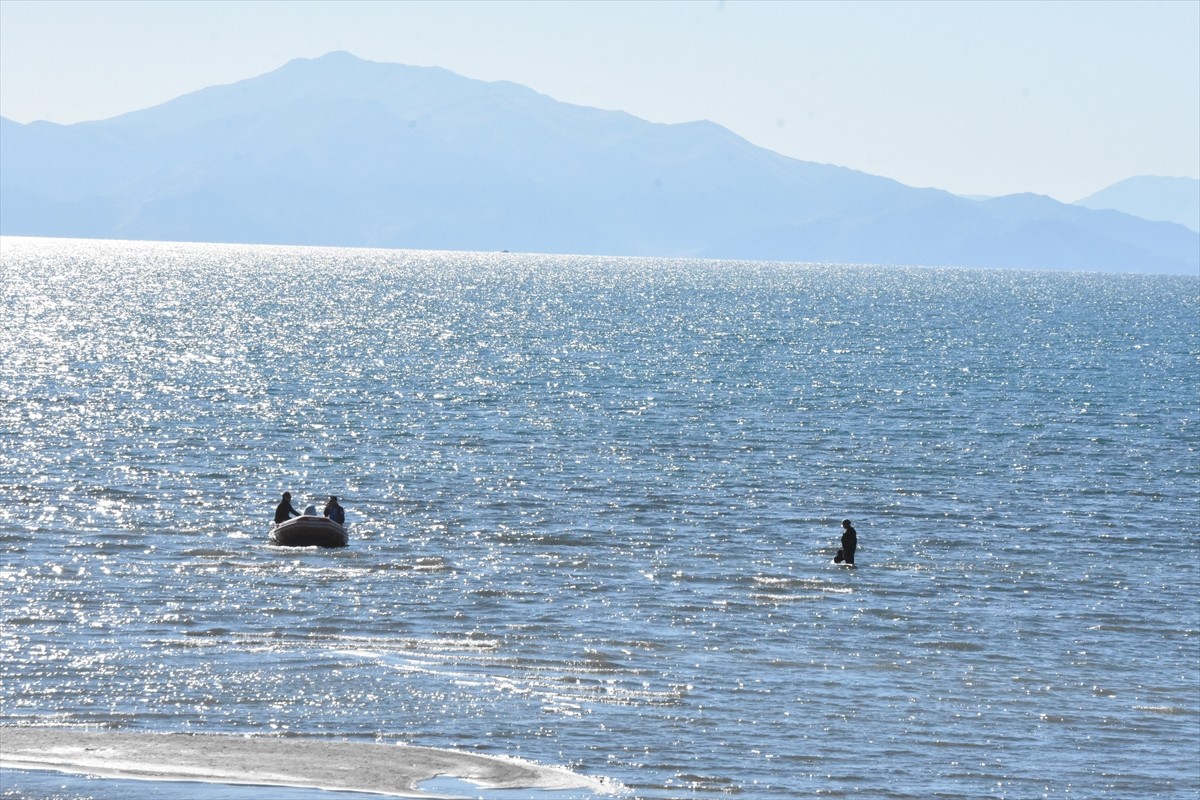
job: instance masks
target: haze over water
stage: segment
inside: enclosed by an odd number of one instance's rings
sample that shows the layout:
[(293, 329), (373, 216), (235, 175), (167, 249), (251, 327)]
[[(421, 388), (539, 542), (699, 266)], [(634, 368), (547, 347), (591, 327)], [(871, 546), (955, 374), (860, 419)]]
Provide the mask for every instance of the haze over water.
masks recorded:
[[(4, 239), (0, 289), (0, 653), (0, 724), (96, 725), (112, 730), (280, 735), (413, 744), (519, 757), (608, 778), (647, 800), (740, 796), (1192, 798), (1200, 791), (1200, 573), (1197, 375), (1200, 367), (1200, 281), (1178, 277), (22, 239)], [(273, 506), (290, 489), (299, 508), (337, 494), (347, 511), (352, 546), (342, 551), (288, 550), (265, 544)], [(858, 570), (830, 563), (844, 517), (859, 529)], [(114, 790), (91, 784), (77, 794), (108, 798)]]

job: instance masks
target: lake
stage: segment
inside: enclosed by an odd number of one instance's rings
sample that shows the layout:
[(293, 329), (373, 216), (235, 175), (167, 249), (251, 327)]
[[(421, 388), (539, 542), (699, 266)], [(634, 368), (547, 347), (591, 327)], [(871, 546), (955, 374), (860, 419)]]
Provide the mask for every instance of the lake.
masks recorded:
[[(129, 732), (220, 733), (419, 745), (561, 765), (636, 798), (1194, 798), (1200, 790), (1200, 401), (1200, 278), (1160, 276), (4, 238), (0, 291), (0, 723)], [(337, 495), (346, 509), (350, 546), (343, 550), (274, 548), (266, 542), (274, 507), (285, 490), (299, 509)], [(54, 775), (55, 797), (122, 797), (121, 783)], [(844, 517), (858, 529), (857, 570), (832, 564)], [(34, 773), (8, 770), (9, 795), (50, 792)]]

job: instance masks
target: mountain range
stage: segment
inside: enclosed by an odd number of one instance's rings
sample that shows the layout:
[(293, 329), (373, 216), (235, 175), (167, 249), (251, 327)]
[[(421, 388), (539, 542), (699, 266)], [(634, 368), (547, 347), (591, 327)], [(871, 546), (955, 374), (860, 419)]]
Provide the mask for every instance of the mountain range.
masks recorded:
[(1076, 202), (1076, 205), (1094, 209), (1112, 209), (1150, 220), (1176, 222), (1200, 233), (1200, 180), (1182, 177), (1135, 176), (1119, 182)]
[(788, 158), (761, 148), (712, 123), (655, 124), (624, 113), (565, 104), (513, 83), (475, 81), (441, 69), (369, 62), (345, 52), (295, 60), (265, 75), (192, 93), (155, 107), (100, 121), (63, 125), (46, 122), (23, 124), (0, 118), (0, 233), (11, 235), (319, 245), (769, 260), (1200, 273), (1200, 235), (1182, 225), (1065, 204), (1032, 193), (975, 201), (844, 168)]

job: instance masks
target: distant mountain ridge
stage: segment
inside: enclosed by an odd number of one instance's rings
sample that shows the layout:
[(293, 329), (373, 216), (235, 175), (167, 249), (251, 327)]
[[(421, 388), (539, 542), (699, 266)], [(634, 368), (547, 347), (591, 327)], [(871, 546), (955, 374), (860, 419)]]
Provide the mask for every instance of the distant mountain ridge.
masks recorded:
[(1185, 226), (1194, 231), (1200, 232), (1200, 180), (1183, 177), (1136, 176), (1121, 181), (1076, 202), (1080, 206), (1093, 209), (1111, 209), (1150, 220), (1174, 222)]
[(976, 202), (844, 168), (790, 159), (751, 144), (714, 123), (654, 124), (624, 113), (564, 104), (513, 83), (470, 80), (441, 69), (368, 62), (344, 52), (297, 60), (263, 76), (192, 93), (155, 107), (106, 120), (65, 126), (0, 120), (0, 233), (21, 235), (656, 256), (1200, 273), (1200, 235), (1175, 224), (1150, 222), (1113, 211), (1094, 211), (1027, 194)]

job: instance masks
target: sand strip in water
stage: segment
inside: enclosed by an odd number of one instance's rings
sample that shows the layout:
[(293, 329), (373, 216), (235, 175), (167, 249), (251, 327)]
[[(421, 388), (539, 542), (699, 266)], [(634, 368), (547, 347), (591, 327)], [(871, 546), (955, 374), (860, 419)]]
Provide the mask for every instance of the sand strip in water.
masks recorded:
[(116, 778), (195, 781), (234, 784), (269, 785), (371, 793), (414, 798), (434, 797), (419, 790), (418, 784), (444, 775), (458, 778), (488, 789), (586, 790), (604, 794), (612, 791), (599, 780), (526, 761), (422, 747), (320, 740), (290, 737), (251, 737), (228, 735), (172, 733), (157, 734), (104, 732), (62, 728), (0, 726), (0, 766), (13, 769), (46, 769)]

